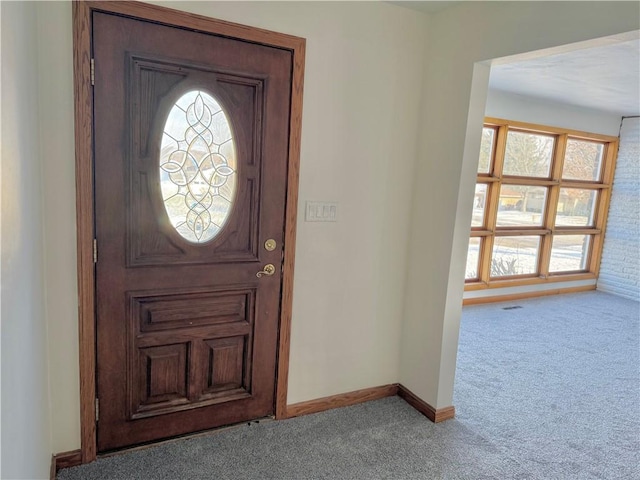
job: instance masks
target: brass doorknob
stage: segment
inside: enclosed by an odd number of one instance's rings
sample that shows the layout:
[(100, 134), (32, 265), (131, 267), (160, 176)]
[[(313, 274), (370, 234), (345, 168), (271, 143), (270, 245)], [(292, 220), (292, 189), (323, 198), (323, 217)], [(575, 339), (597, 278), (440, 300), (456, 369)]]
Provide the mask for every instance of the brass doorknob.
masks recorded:
[(269, 264), (265, 265), (262, 271), (256, 273), (256, 277), (261, 278), (259, 277), (266, 276), (272, 276), (275, 272), (275, 266), (272, 264)]

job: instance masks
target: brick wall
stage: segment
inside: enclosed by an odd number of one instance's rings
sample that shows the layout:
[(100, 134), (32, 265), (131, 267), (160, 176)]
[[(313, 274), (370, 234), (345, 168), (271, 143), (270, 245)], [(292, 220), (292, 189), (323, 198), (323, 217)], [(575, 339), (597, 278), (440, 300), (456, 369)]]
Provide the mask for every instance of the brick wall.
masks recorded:
[(640, 118), (627, 118), (623, 120), (620, 136), (620, 147), (617, 162), (602, 257), (601, 266), (597, 289), (640, 301)]

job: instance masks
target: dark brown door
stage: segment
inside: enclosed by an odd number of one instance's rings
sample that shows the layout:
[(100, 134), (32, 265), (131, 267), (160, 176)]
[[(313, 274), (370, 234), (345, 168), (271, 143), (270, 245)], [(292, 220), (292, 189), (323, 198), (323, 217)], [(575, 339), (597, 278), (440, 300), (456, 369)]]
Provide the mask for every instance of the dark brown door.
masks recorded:
[(93, 14), (95, 157), (95, 202), (97, 253), (97, 395), (99, 400), (98, 451), (103, 451), (261, 417), (273, 413), (278, 332), (292, 62), (291, 51), (98, 12)]

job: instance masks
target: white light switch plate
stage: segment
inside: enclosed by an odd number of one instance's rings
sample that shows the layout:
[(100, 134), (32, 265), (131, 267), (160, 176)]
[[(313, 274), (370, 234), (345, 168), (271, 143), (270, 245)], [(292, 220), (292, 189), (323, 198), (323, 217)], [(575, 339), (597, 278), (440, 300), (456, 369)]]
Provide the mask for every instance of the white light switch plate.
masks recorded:
[(337, 202), (315, 201), (307, 201), (306, 203), (305, 222), (337, 222), (338, 206)]

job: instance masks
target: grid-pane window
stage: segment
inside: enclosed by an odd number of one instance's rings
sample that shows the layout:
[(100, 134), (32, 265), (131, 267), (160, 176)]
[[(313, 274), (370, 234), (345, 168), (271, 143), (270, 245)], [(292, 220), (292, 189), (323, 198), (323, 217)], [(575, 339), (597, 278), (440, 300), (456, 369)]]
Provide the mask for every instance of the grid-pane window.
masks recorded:
[(486, 202), (488, 185), (483, 183), (477, 183), (475, 190), (474, 203), (472, 221), (472, 227), (481, 227), (484, 223)]
[(550, 272), (562, 272), (581, 271), (585, 269), (587, 265), (588, 256), (590, 249), (590, 235), (557, 235), (553, 237), (551, 252), (550, 266), (549, 268)]
[(605, 144), (603, 143), (573, 139), (568, 139), (563, 166), (562, 178), (566, 180), (591, 181), (599, 181), (602, 169), (601, 169)]
[(495, 129), (489, 127), (485, 127), (482, 134), (481, 149), (478, 166), (478, 173), (484, 173), (488, 174), (490, 170), (491, 162), (493, 156), (493, 152), (495, 141)]
[(534, 283), (557, 280), (560, 276), (577, 275), (597, 276), (618, 140), (613, 137), (561, 130), (556, 128), (488, 118), (483, 130), (472, 216), (472, 229), (468, 252), (466, 274), (467, 288), (484, 288), (496, 284)]
[(542, 135), (520, 131), (508, 131), (502, 173), (505, 176), (538, 177), (545, 178), (549, 177), (554, 148), (554, 137), (546, 135)]
[(478, 279), (479, 259), (479, 255), (481, 242), (481, 238), (471, 238), (468, 247), (467, 261), (466, 268), (465, 279)]
[(543, 225), (547, 193), (547, 187), (530, 186), (503, 184), (500, 188), (500, 192), (497, 216), (497, 227), (539, 226)]
[(535, 274), (538, 270), (538, 262), (540, 247), (540, 236), (524, 236), (517, 235), (513, 236), (500, 236), (495, 238), (493, 242), (491, 268), (490, 277), (505, 277), (527, 275)]
[(556, 226), (592, 226), (595, 218), (595, 214), (597, 203), (597, 197), (598, 191), (594, 189), (560, 188), (560, 195), (557, 203)]

